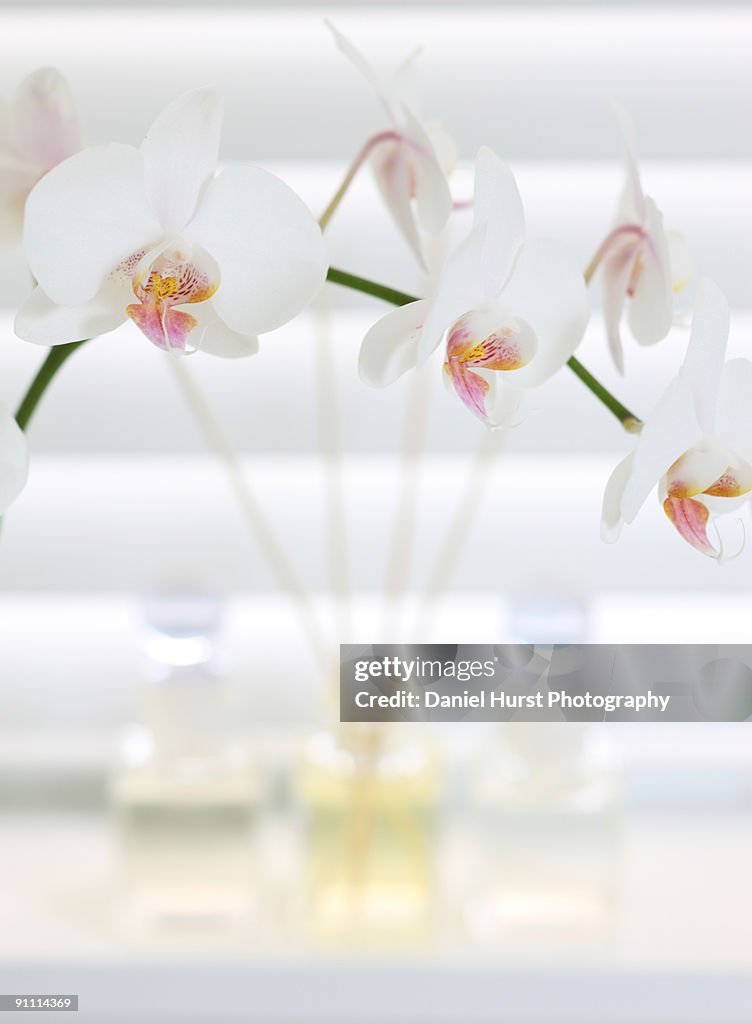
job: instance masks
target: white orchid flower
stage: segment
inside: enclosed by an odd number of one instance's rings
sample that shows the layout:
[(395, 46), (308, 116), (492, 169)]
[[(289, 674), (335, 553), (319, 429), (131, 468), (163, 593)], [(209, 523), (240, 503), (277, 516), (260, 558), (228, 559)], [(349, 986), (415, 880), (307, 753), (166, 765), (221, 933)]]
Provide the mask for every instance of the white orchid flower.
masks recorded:
[(631, 523), (657, 483), (663, 508), (682, 538), (703, 554), (717, 559), (723, 553), (714, 547), (706, 533), (711, 514), (737, 510), (740, 498), (752, 489), (752, 362), (740, 357), (724, 363), (729, 327), (729, 309), (726, 299), (715, 285), (706, 280), (700, 285), (685, 362), (660, 401), (652, 418), (644, 425), (634, 451), (617, 466), (609, 480), (604, 497), (602, 533), (608, 542), (616, 541), (624, 523)]
[(682, 234), (664, 231), (662, 215), (652, 198), (644, 194), (639, 174), (635, 136), (632, 123), (626, 112), (617, 106), (616, 112), (620, 122), (626, 180), (614, 227), (599, 248), (586, 275), (590, 277), (602, 263), (604, 316), (609, 347), (617, 369), (624, 373), (624, 361), (620, 327), (625, 301), (629, 299), (628, 320), (631, 334), (641, 345), (651, 345), (664, 339), (673, 325), (674, 295), (685, 287), (694, 274), (694, 262), (686, 240)]
[(5, 407), (0, 405), (0, 515), (4, 514), (13, 501), (18, 497), (26, 483), (29, 465), (29, 454), (25, 435), (11, 414)]
[(78, 116), (68, 85), (60, 73), (52, 68), (42, 68), (32, 73), (21, 82), (11, 103), (0, 102), (0, 242), (10, 244), (20, 242), (22, 235), (24, 208), (27, 196), (39, 179), (59, 163), (80, 150), (83, 144)]
[(452, 200), (447, 177), (456, 164), (457, 152), (453, 140), (437, 122), (425, 122), (416, 115), (417, 105), (412, 77), (414, 60), (419, 50), (410, 55), (389, 79), (382, 79), (361, 54), (331, 23), (327, 23), (339, 48), (363, 75), (382, 101), (392, 127), (372, 137), (363, 148), (370, 157), (376, 182), (384, 201), (396, 224), (421, 266), (426, 267), (421, 240), (421, 230), (431, 235), (439, 234), (446, 225), (452, 210)]
[(183, 352), (189, 347), (228, 357), (252, 354), (257, 348), (257, 334), (273, 330), (291, 319), (312, 300), (325, 279), (326, 261), (322, 235), (310, 211), (290, 188), (272, 174), (251, 165), (232, 165), (215, 174), (223, 109), (222, 98), (211, 88), (180, 96), (157, 117), (140, 148), (118, 144), (88, 148), (56, 167), (39, 182), (27, 200), (24, 237), (29, 266), (39, 285), (18, 313), (15, 330), (21, 338), (49, 346), (109, 332), (130, 318), (157, 348)]
[(524, 212), (512, 171), (489, 149), (483, 147), (477, 157), (475, 171), (474, 228), (446, 262), (433, 299), (417, 301), (389, 313), (368, 332), (360, 351), (360, 373), (366, 384), (386, 386), (409, 369), (425, 361), (446, 336), (445, 374), (457, 395), (475, 415), (492, 428), (510, 424), (524, 391), (545, 382), (567, 362), (582, 338), (589, 314), (584, 278), (573, 256), (555, 241), (541, 240), (525, 244)]

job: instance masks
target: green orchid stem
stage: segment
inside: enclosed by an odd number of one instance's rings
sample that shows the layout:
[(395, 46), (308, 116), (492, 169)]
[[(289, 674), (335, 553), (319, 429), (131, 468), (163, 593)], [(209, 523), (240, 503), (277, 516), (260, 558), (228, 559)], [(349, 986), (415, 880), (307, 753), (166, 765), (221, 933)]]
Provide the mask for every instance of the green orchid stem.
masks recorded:
[(52, 347), (42, 365), (30, 385), (16, 413), (16, 421), (21, 429), (25, 430), (39, 402), (58, 371), (71, 355), (89, 339), (79, 341)]
[[(604, 406), (616, 417), (627, 432), (638, 434), (642, 427), (642, 421), (624, 405), (602, 384), (587, 369), (579, 360), (572, 356), (568, 361), (567, 365)], [(328, 272), (327, 279), (331, 282), (372, 296), (399, 307), (419, 300), (416, 297), (369, 280), (332, 267)]]
[[(20, 428), (25, 430), (42, 397), (59, 370), (71, 355), (90, 339), (82, 340), (61, 345), (51, 348), (41, 367), (32, 381), (16, 413), (16, 420)], [(617, 418), (627, 432), (638, 433), (642, 427), (642, 421), (624, 405), (575, 358), (571, 357), (566, 364), (604, 406)], [(402, 306), (417, 301), (417, 297), (350, 273), (331, 267), (326, 277), (330, 282), (364, 293), (396, 306)]]
[(362, 277), (334, 268), (330, 267), (327, 274), (327, 279), (331, 282), (378, 298), (393, 305), (400, 306), (406, 305), (419, 300), (414, 296)]
[(593, 375), (579, 360), (573, 356), (567, 361), (567, 365), (585, 385), (620, 422), (625, 430), (630, 433), (639, 433), (642, 428), (642, 421), (636, 416), (624, 405), (603, 385)]

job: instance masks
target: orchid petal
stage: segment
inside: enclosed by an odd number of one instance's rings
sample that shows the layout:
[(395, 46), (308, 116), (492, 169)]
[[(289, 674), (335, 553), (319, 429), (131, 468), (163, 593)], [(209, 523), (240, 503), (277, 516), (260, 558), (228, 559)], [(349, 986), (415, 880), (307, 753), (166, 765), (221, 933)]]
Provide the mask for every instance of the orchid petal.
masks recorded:
[(602, 509), (601, 536), (603, 540), (609, 543), (613, 543), (618, 539), (624, 524), (624, 519), (622, 511), (622, 503), (625, 490), (631, 476), (633, 468), (634, 454), (630, 453), (615, 468), (610, 476), (605, 489)]
[(412, 208), (411, 197), (417, 184), (412, 155), (407, 144), (398, 142), (380, 147), (371, 161), (376, 182), (383, 199), (393, 218), (397, 227), (405, 239), (422, 269), (427, 270), (414, 212)]
[(422, 54), (422, 47), (416, 47), (398, 66), (393, 73), (387, 86), (388, 98), (396, 109), (405, 105), (412, 111), (419, 111), (420, 99), (416, 77), (416, 66), (417, 58)]
[(395, 111), (386, 95), (381, 79), (372, 66), (361, 53), (328, 19), (324, 21), (331, 32), (338, 48), (346, 56), (374, 90), (383, 102), (391, 119), (396, 120)]
[(374, 387), (383, 387), (395, 381), (406, 372), (416, 366), (418, 343), (429, 304), (427, 300), (419, 300), (396, 309), (385, 315), (368, 331), (361, 346), (359, 358), (359, 371), (361, 379), (367, 384)]
[(12, 152), (15, 144), (14, 137), (15, 136), (11, 106), (5, 98), (0, 97), (0, 152), (4, 154)]
[(189, 344), (202, 352), (223, 358), (232, 359), (241, 358), (256, 354), (259, 348), (258, 337), (240, 334), (228, 327), (215, 310), (213, 300), (209, 300), (188, 307), (196, 322), (195, 330), (189, 335)]
[(26, 341), (46, 346), (54, 346), (93, 337), (110, 332), (127, 320), (126, 307), (134, 297), (129, 285), (124, 279), (109, 279), (91, 301), (77, 306), (64, 306), (53, 303), (40, 287), (36, 287), (20, 308), (16, 316), (14, 328), (16, 335)]
[(664, 502), (664, 511), (682, 538), (698, 551), (712, 558), (719, 558), (720, 553), (710, 542), (707, 536), (707, 526), (709, 519), (709, 510), (702, 502), (689, 498), (675, 498), (669, 497)]
[(28, 448), (26, 437), (9, 411), (0, 405), (0, 515), (4, 514), (23, 489), (27, 481), (29, 461)]
[(518, 422), (520, 410), (524, 396), (524, 392), (512, 386), (507, 378), (498, 374), (493, 374), (486, 400), (487, 425), (491, 430), (505, 429), (513, 426)]
[(513, 387), (505, 375), (468, 364), (444, 363), (444, 379), (464, 405), (491, 430), (498, 430), (514, 426), (517, 420), (524, 393)]
[(109, 275), (125, 258), (162, 236), (162, 228), (149, 209), (145, 194), (142, 155), (137, 149), (122, 144), (87, 149), (71, 157), (45, 175), (32, 191), (26, 203), (24, 238), (30, 270), (52, 302), (80, 306), (93, 298)]
[(706, 491), (720, 480), (729, 466), (731, 457), (727, 449), (721, 445), (705, 443), (690, 449), (681, 455), (668, 469), (665, 484), (667, 497), (680, 499), (691, 498)]
[(402, 106), (406, 129), (415, 145), (410, 152), (413, 172), (415, 176), (415, 199), (418, 222), (423, 230), (432, 234), (438, 234), (446, 225), (452, 210), (452, 199), (446, 174), (436, 155), (431, 138), (407, 107)]
[(418, 364), (424, 362), (441, 342), (447, 330), (460, 316), (476, 307), (484, 304), (484, 297), (480, 284), (480, 268), (487, 227), (482, 224), (474, 228), (470, 234), (447, 259), (441, 272), (438, 283), (418, 346)]
[(185, 249), (168, 245), (146, 254), (134, 272), (132, 286), (135, 299), (126, 308), (126, 312), (149, 340), (159, 348), (185, 350), (198, 322), (192, 310), (194, 306), (204, 304), (216, 291), (220, 282), (220, 269), (209, 253), (197, 244)]
[(166, 307), (160, 314), (158, 310), (139, 303), (132, 303), (125, 308), (128, 315), (149, 341), (162, 350), (185, 352), (188, 346), (188, 336), (192, 337), (197, 325), (197, 320), (192, 313), (173, 307)]
[(693, 253), (685, 236), (677, 231), (666, 231), (665, 236), (668, 248), (672, 289), (675, 295), (684, 290), (695, 276), (697, 269), (697, 265)]
[(698, 420), (706, 433), (712, 433), (715, 428), (719, 393), (729, 332), (730, 318), (728, 303), (720, 289), (710, 280), (704, 278), (699, 287), (694, 310), (690, 337), (682, 370), (692, 388)]
[(449, 378), (457, 396), (473, 414), (484, 422), (488, 421), (488, 414), (486, 406), (486, 400), (491, 389), (491, 384), (484, 375), (476, 372), (465, 364), (454, 362), (444, 364), (444, 369)]
[(83, 144), (80, 123), (69, 87), (62, 75), (55, 68), (43, 68), (34, 72), (22, 81), (15, 96), (13, 107), (13, 118), (16, 142), (20, 151), (30, 161), (45, 170), (53, 167), (82, 148)]
[(609, 348), (616, 367), (620, 373), (624, 374), (624, 361), (620, 330), (621, 319), (628, 286), (640, 246), (640, 242), (631, 237), (623, 237), (612, 247), (603, 264), (603, 304), (604, 320)]
[(613, 103), (613, 109), (618, 121), (622, 143), (623, 161), (626, 174), (626, 183), (620, 206), (620, 219), (631, 222), (642, 224), (645, 216), (645, 199), (640, 179), (637, 156), (637, 144), (633, 121), (626, 109), (619, 104)]
[(673, 298), (668, 247), (663, 228), (661, 215), (651, 197), (645, 199), (648, 237), (640, 248), (633, 292), (629, 308), (629, 326), (634, 339), (642, 344), (653, 344), (665, 338), (672, 326), (673, 314)]
[(529, 324), (518, 318), (510, 318), (500, 306), (488, 305), (463, 315), (450, 329), (444, 371), (457, 395), (471, 411), (489, 427), (494, 429), (510, 425), (519, 409), (523, 393), (515, 387), (519, 370), (535, 357), (537, 350), (537, 339)]
[(732, 452), (729, 465), (725, 468), (720, 477), (704, 490), (705, 498), (718, 499), (739, 499), (748, 494), (752, 489), (752, 465), (748, 462), (739, 458)]
[(197, 214), (184, 233), (185, 237), (203, 246), (220, 267), (221, 283), (212, 301), (217, 312), (228, 327), (242, 335), (254, 335), (275, 329), (294, 317), (313, 299), (323, 284), (327, 269), (326, 256), (321, 232), (308, 208), (288, 186), (269, 172), (250, 165), (236, 165), (225, 169), (207, 185)]
[(440, 166), (447, 176), (454, 171), (458, 162), (458, 150), (454, 139), (441, 123), (436, 120), (429, 120), (421, 122), (423, 129), (430, 140)]
[(478, 152), (475, 169), (474, 225), (488, 224), (481, 264), (481, 280), (488, 297), (497, 297), (504, 287), (511, 273), (516, 257), (525, 239), (525, 223), (522, 202), (513, 174), (507, 165), (489, 147), (482, 147)]
[(752, 362), (744, 358), (739, 358), (728, 361), (723, 368), (720, 385), (717, 418), (717, 433), (739, 457), (748, 462), (752, 462)]
[(214, 88), (204, 88), (183, 95), (168, 105), (158, 116), (149, 130), (141, 146), (143, 157), (146, 193), (151, 208), (167, 233), (177, 233), (185, 226), (195, 211), (201, 190), (214, 174), (217, 164), (224, 105), (221, 95)]
[(27, 196), (36, 182), (38, 175), (30, 168), (15, 161), (4, 160), (0, 157), (0, 244), (17, 244), (22, 239), (24, 219), (24, 208)]
[(517, 371), (531, 362), (538, 350), (538, 342), (534, 331), (523, 319), (510, 317), (503, 308), (497, 305), (490, 305), (467, 312), (455, 322), (450, 329), (447, 341), (447, 360), (458, 360), (471, 366), (498, 372)]
[(524, 321), (529, 324), (537, 339), (538, 348), (535, 357), (524, 367), (515, 373), (515, 386), (527, 388), (539, 385), (559, 370), (573, 354), (582, 339), (589, 317), (589, 308), (587, 290), (576, 257), (564, 246), (551, 240), (536, 240), (522, 248), (509, 283), (501, 297), (501, 302), (511, 317)]
[(680, 456), (702, 441), (702, 431), (696, 419), (693, 397), (688, 382), (681, 376), (673, 381), (661, 399), (653, 415), (644, 425), (634, 452), (631, 474), (625, 486), (621, 504), (623, 520), (628, 523), (632, 522), (649, 494)]

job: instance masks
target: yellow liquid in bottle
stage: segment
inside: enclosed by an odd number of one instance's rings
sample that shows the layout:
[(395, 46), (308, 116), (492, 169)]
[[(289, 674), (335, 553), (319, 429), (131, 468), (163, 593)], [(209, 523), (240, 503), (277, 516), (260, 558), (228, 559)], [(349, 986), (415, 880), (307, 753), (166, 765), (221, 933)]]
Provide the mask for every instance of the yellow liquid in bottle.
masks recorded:
[(309, 878), (312, 925), (316, 939), (371, 945), (413, 944), (430, 936), (433, 906), (436, 822), (440, 789), (440, 772), (435, 754), (422, 740), (383, 724), (316, 737), (309, 746), (301, 768), (300, 789), (307, 813)]

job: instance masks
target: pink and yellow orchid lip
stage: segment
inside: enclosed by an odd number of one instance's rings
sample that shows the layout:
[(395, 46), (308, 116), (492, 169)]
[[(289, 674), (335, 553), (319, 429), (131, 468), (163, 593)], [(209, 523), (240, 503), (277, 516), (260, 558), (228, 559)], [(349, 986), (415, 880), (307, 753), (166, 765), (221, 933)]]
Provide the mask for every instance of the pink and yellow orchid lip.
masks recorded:
[[(526, 339), (520, 337), (521, 332), (517, 323), (508, 323), (495, 330), (479, 341), (475, 341), (472, 333), (465, 327), (456, 325), (450, 333), (447, 345), (447, 353), (448, 361), (485, 368), (489, 370), (508, 371), (519, 369), (526, 365), (534, 353), (535, 349), (528, 354), (524, 350)], [(532, 340), (534, 344), (534, 334)]]
[(701, 502), (692, 498), (667, 497), (663, 504), (664, 511), (682, 538), (698, 551), (710, 557), (718, 558), (720, 553), (710, 542), (707, 536), (707, 527), (709, 519), (709, 509)]
[(752, 479), (744, 479), (742, 473), (729, 467), (727, 469), (712, 486), (705, 489), (704, 493), (710, 496), (733, 498), (740, 497), (752, 490)]
[(125, 307), (127, 314), (151, 342), (161, 349), (185, 351), (188, 335), (196, 328), (198, 321), (193, 315), (175, 307), (203, 302), (212, 297), (219, 285), (219, 273), (204, 253), (194, 253), (189, 257), (177, 252), (162, 253), (143, 272), (137, 269), (133, 277), (133, 291), (138, 301)]
[(702, 464), (703, 458), (708, 460), (707, 465), (712, 465), (711, 459), (718, 458), (720, 453), (692, 451), (686, 453), (672, 465), (667, 476), (667, 496), (663, 503), (664, 511), (683, 539), (700, 552), (714, 558), (719, 558), (721, 554), (710, 542), (707, 536), (707, 527), (711, 512), (702, 500), (702, 496), (713, 498), (738, 498), (752, 491), (752, 467), (740, 461), (736, 467), (729, 465), (710, 483), (698, 478), (697, 470)]
[(473, 413), (487, 423), (489, 419), (485, 401), (492, 386), (483, 372), (508, 372), (520, 369), (529, 363), (537, 351), (537, 339), (531, 327), (523, 320), (506, 317), (495, 308), (473, 310), (456, 321), (449, 331), (444, 369), (458, 396)]
[(461, 400), (473, 413), (484, 421), (489, 420), (485, 402), (490, 388), (489, 382), (480, 375), (469, 370), (460, 362), (456, 360), (444, 362), (444, 371), (447, 375), (457, 395)]
[(752, 467), (722, 446), (714, 443), (709, 443), (687, 451), (672, 464), (666, 475), (666, 492), (669, 497), (683, 499), (702, 494), (717, 497), (737, 498), (752, 490)]

